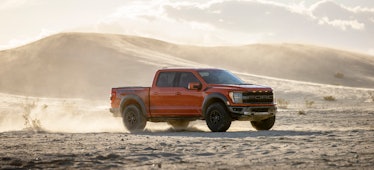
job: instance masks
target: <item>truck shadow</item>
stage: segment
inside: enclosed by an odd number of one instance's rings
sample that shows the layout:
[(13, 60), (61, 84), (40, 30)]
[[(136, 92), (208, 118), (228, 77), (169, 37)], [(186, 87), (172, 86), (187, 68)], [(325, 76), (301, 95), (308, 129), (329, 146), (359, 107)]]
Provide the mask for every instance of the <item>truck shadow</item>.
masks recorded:
[(240, 131), (218, 132), (208, 132), (197, 129), (196, 131), (187, 130), (183, 131), (173, 131), (169, 130), (159, 131), (152, 131), (154, 132), (147, 131), (136, 133), (137, 135), (154, 136), (159, 136), (180, 137), (193, 137), (214, 138), (238, 138), (255, 137), (253, 138), (260, 137), (277, 137), (298, 136), (319, 136), (328, 134), (331, 132), (321, 131), (304, 131), (284, 130), (280, 130), (258, 131)]

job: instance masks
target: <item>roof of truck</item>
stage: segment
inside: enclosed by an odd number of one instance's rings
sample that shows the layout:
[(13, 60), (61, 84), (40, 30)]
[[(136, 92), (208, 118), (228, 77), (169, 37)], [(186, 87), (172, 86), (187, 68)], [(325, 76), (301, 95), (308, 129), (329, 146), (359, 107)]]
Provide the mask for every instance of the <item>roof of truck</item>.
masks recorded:
[(165, 68), (158, 70), (161, 71), (192, 71), (207, 70), (221, 70), (223, 69), (213, 68)]

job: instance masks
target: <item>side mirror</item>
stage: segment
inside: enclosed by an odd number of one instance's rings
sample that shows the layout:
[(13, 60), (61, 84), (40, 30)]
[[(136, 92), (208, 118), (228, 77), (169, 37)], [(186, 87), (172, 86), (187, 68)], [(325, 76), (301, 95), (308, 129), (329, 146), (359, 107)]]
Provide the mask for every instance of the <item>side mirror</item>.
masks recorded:
[(202, 86), (199, 82), (191, 82), (189, 83), (188, 84), (188, 90), (199, 90), (203, 87)]

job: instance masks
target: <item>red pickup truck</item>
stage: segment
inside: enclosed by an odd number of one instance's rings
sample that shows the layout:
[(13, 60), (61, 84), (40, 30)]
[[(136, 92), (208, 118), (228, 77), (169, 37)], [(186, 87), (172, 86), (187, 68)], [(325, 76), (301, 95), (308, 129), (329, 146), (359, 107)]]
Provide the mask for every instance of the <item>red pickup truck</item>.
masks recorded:
[(198, 69), (194, 68), (188, 69), (184, 68), (182, 69), (163, 69), (156, 72), (153, 82), (152, 87), (124, 87), (112, 88), (111, 95), (111, 106), (110, 111), (114, 116), (121, 117), (126, 128), (131, 132), (142, 130), (145, 128), (147, 121), (154, 122), (167, 122), (175, 128), (186, 128), (190, 121), (199, 120), (205, 120), (210, 130), (214, 132), (225, 132), (230, 126), (232, 121), (237, 120), (246, 121), (250, 121), (253, 127), (258, 130), (268, 130), (273, 127), (277, 110), (273, 95), (272, 88), (258, 85), (248, 84), (244, 82), (233, 74), (225, 70), (208, 68), (209, 69)]

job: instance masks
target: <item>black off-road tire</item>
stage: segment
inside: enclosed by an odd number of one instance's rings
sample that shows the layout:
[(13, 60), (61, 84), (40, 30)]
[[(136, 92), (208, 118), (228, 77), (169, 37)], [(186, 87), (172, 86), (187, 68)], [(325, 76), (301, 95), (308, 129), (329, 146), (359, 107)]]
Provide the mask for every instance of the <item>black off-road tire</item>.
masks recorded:
[(270, 118), (259, 121), (251, 121), (251, 123), (252, 127), (253, 127), (257, 130), (270, 130), (273, 126), (275, 122), (276, 117), (274, 116), (270, 117)]
[(226, 109), (224, 105), (218, 102), (211, 104), (207, 109), (205, 116), (205, 118), (207, 125), (212, 132), (226, 132), (229, 128), (231, 124), (231, 117), (229, 113)]
[(125, 127), (128, 131), (133, 132), (143, 131), (146, 125), (146, 119), (144, 115), (136, 105), (132, 104), (133, 105), (127, 105), (122, 114), (122, 119)]
[(190, 121), (186, 120), (170, 120), (172, 121), (168, 121), (168, 124), (172, 126), (174, 128), (172, 129), (178, 130), (182, 130), (187, 128), (189, 124)]

